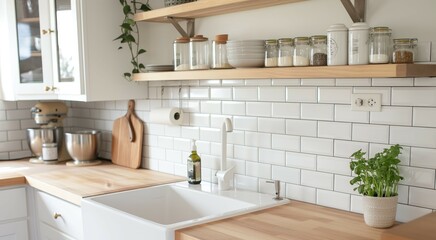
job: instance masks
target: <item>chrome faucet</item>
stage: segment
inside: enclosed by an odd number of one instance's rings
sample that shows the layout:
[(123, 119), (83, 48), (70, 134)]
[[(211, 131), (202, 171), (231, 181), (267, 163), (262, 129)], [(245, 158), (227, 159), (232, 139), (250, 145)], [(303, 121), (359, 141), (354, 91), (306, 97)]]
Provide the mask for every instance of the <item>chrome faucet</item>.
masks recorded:
[(277, 200), (283, 200), (283, 199), (280, 195), (280, 182), (279, 180), (275, 180), (273, 181), (265, 181), (268, 183), (274, 183), (275, 189), (275, 197), (272, 199)]
[(227, 169), (227, 164), (226, 160), (227, 156), (227, 132), (232, 132), (233, 130), (233, 126), (231, 120), (228, 118), (226, 118), (223, 123), (221, 129), (221, 145), (222, 149), (221, 153), (220, 170), (216, 174), (218, 181), (218, 188), (221, 190), (226, 190), (231, 189), (233, 181), (234, 170), (236, 168), (233, 166)]

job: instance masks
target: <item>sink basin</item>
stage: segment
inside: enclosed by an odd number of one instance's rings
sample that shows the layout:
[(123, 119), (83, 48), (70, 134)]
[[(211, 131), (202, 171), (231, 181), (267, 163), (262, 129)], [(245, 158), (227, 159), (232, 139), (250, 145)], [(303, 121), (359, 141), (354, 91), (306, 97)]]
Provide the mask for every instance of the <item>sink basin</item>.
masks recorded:
[(287, 203), (287, 199), (279, 201), (273, 200), (271, 195), (245, 191), (218, 191), (216, 184), (206, 183), (194, 186), (183, 182), (122, 192), (87, 198), (82, 201), (82, 212), (84, 224), (84, 239), (97, 239), (114, 240), (125, 239), (134, 240), (138, 239), (169, 240), (174, 239), (174, 232), (178, 229), (229, 217)]

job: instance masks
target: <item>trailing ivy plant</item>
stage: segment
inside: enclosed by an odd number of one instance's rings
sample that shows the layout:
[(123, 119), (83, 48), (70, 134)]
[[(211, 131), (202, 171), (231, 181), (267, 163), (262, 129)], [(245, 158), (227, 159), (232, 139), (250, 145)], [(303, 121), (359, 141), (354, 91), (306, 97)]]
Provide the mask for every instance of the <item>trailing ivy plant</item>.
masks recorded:
[(402, 148), (400, 145), (396, 144), (378, 153), (373, 157), (367, 160), (364, 156), (367, 154), (360, 149), (352, 154), (351, 157), (354, 158), (350, 163), (351, 170), (355, 173), (355, 177), (350, 182), (351, 185), (358, 185), (354, 190), (365, 196), (380, 197), (389, 197), (398, 195), (398, 182), (404, 178), (400, 174), (398, 166), (400, 162), (398, 158)]
[(133, 0), (119, 0), (120, 4), (122, 5), (122, 9), (124, 16), (123, 22), (120, 26), (121, 30), (121, 34), (114, 41), (119, 40), (121, 45), (118, 49), (123, 49), (123, 45), (127, 45), (131, 55), (131, 64), (133, 65), (133, 69), (129, 72), (124, 73), (125, 78), (130, 81), (133, 74), (142, 72), (145, 68), (144, 64), (140, 63), (139, 58), (140, 55), (146, 52), (145, 50), (139, 47), (139, 29), (136, 23), (133, 18), (134, 14), (140, 11), (147, 11), (151, 10), (148, 1), (145, 3)]

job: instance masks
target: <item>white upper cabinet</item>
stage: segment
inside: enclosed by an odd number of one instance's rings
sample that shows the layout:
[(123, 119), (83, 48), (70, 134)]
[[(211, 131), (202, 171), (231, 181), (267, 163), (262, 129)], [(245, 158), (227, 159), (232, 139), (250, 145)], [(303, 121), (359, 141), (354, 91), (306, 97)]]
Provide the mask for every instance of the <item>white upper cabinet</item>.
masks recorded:
[(123, 78), (123, 74), (131, 69), (129, 56), (127, 50), (118, 51), (118, 43), (112, 40), (120, 34), (120, 25), (123, 18), (121, 7), (118, 1), (110, 2), (103, 0), (2, 0), (0, 4), (0, 31), (8, 33), (0, 41), (0, 75), (2, 95), (3, 100), (28, 100), (51, 99), (90, 101), (119, 100), (133, 98), (147, 98), (147, 84), (141, 83), (129, 82)]

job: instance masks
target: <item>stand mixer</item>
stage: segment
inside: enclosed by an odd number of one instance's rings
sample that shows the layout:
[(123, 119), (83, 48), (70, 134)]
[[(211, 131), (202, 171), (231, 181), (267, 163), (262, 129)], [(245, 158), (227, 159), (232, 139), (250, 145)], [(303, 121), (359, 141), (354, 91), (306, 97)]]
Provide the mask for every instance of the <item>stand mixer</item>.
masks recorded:
[[(27, 129), (27, 138), (30, 150), (36, 158), (31, 158), (28, 162), (35, 163), (58, 163), (56, 162), (71, 159), (66, 151), (64, 141), (63, 142), (64, 134), (62, 120), (66, 117), (68, 110), (67, 106), (61, 102), (40, 102), (30, 109), (35, 122), (41, 127)], [(50, 161), (43, 160), (42, 151), (42, 145), (52, 143), (58, 144), (57, 145), (58, 158)]]

